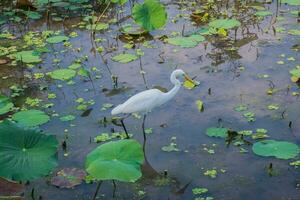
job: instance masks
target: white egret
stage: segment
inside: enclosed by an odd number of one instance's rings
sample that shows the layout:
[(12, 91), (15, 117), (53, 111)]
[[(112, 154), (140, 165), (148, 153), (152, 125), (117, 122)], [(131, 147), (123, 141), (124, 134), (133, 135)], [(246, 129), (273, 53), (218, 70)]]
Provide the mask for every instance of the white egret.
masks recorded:
[(151, 112), (152, 109), (161, 105), (167, 102), (173, 98), (178, 92), (182, 84), (181, 80), (185, 79), (186, 80), (192, 82), (194, 85), (194, 81), (186, 75), (186, 74), (183, 70), (179, 69), (173, 71), (170, 77), (170, 81), (174, 84), (174, 86), (169, 92), (165, 93), (157, 89), (152, 89), (146, 90), (135, 95), (129, 98), (128, 100), (114, 108), (111, 112), (112, 115), (125, 114), (130, 114), (135, 113), (137, 112), (147, 114), (145, 113)]
[[(130, 114), (138, 112), (144, 114), (143, 122), (142, 125), (144, 137), (144, 147), (146, 138), (144, 123), (145, 125), (146, 114), (156, 107), (160, 106), (165, 103), (172, 99), (178, 92), (181, 87), (182, 83), (184, 83), (180, 81), (185, 80), (195, 84), (195, 83), (182, 69), (178, 69), (173, 71), (170, 77), (171, 82), (175, 86), (168, 92), (163, 92), (157, 89), (151, 89), (143, 91), (131, 97), (126, 101), (122, 104), (115, 107), (111, 112), (112, 115), (125, 114)], [(127, 136), (129, 137), (122, 118), (121, 122)]]

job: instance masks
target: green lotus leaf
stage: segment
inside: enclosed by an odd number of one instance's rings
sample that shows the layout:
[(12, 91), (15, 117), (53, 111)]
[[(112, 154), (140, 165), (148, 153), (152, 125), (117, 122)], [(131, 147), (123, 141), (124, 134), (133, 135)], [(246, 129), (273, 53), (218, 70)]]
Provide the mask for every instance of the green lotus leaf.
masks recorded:
[(65, 36), (54, 36), (47, 38), (46, 41), (47, 42), (51, 44), (54, 44), (64, 42), (69, 40), (69, 37)]
[(166, 23), (167, 18), (167, 14), (165, 10), (165, 8), (161, 3), (156, 0), (145, 0), (143, 4), (136, 4), (133, 8), (132, 14), (134, 19), (136, 23), (143, 27), (145, 30), (150, 31), (163, 27)]
[(28, 18), (33, 19), (39, 19), (43, 16), (37, 12), (33, 11), (25, 11), (25, 15), (26, 14)]
[(300, 4), (300, 0), (281, 0), (281, 3), (285, 3), (293, 6), (299, 6)]
[(127, 63), (135, 60), (138, 59), (138, 56), (137, 56), (133, 54), (128, 54), (124, 53), (126, 54), (120, 54), (112, 57), (112, 60), (116, 62), (125, 63)]
[(91, 30), (95, 30), (100, 31), (101, 30), (105, 30), (109, 28), (109, 25), (105, 23), (100, 23), (96, 24), (92, 24), (94, 25), (88, 24), (86, 27), (86, 29)]
[(123, 5), (129, 0), (111, 0), (112, 3), (116, 3), (122, 5)]
[(21, 61), (25, 63), (35, 63), (43, 61), (40, 58), (40, 54), (34, 51), (20, 51), (22, 52), (18, 52), (14, 54), (13, 53), (13, 57), (15, 57), (17, 61)]
[(99, 146), (87, 155), (85, 164), (87, 172), (94, 177), (99, 180), (117, 180), (127, 182), (134, 182), (139, 179), (142, 175), (140, 167), (144, 160), (142, 148), (140, 144), (135, 140), (129, 139), (124, 140), (114, 141), (112, 142), (108, 142)]
[(291, 29), (293, 30), (289, 30), (288, 33), (288, 34), (293, 35), (300, 35), (300, 30), (296, 29)]
[(296, 77), (300, 78), (300, 69), (294, 69), (289, 71), (291, 75)]
[(206, 135), (210, 136), (211, 137), (217, 137), (226, 138), (228, 135), (228, 129), (226, 128), (222, 128), (210, 127), (212, 128), (208, 128), (206, 131)]
[(221, 29), (219, 28), (228, 29), (235, 28), (241, 26), (241, 24), (238, 20), (234, 19), (218, 19), (216, 20), (215, 20), (209, 23), (210, 28), (211, 27)]
[(199, 35), (190, 35), (192, 36), (184, 37), (175, 37), (166, 39), (166, 41), (170, 44), (182, 47), (183, 48), (190, 48), (195, 47), (201, 42), (205, 40), (205, 38), (203, 36)]
[(50, 117), (42, 111), (38, 110), (24, 110), (26, 111), (22, 111), (15, 113), (16, 114), (12, 115), (12, 119), (18, 123), (20, 125), (26, 127), (33, 127), (47, 123), (50, 119)]
[(14, 123), (7, 121), (0, 123), (0, 176), (9, 179), (19, 181), (28, 181), (36, 179), (49, 174), (57, 165), (57, 160), (56, 155), (58, 144), (58, 142), (55, 136), (43, 134), (37, 130), (29, 129), (24, 129), (18, 126)]
[(268, 11), (258, 11), (254, 14), (257, 16), (262, 17), (271, 16), (274, 14), (272, 12)]
[(296, 144), (284, 141), (268, 140), (262, 140), (264, 141), (256, 142), (252, 147), (252, 149), (255, 154), (266, 157), (273, 156), (280, 159), (288, 159), (295, 158), (299, 153), (299, 148)]
[(57, 69), (59, 70), (55, 70), (49, 73), (50, 77), (54, 79), (61, 80), (63, 81), (68, 80), (72, 78), (76, 75), (76, 71), (75, 71), (71, 69)]
[(10, 100), (9, 98), (0, 94), (0, 115), (4, 114), (10, 111), (11, 111), (11, 110), (14, 106), (14, 105)]

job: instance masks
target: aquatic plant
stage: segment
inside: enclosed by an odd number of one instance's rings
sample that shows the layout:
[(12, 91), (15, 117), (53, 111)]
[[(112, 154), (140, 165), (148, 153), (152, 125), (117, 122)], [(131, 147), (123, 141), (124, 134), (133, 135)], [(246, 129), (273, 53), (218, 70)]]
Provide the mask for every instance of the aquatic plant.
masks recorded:
[(58, 143), (54, 135), (47, 135), (42, 133), (38, 130), (34, 129), (25, 129), (12, 122), (6, 121), (0, 123), (0, 176), (4, 177), (8, 179), (19, 181), (28, 181), (32, 180), (48, 175), (57, 165), (57, 159), (56, 155), (57, 151)]

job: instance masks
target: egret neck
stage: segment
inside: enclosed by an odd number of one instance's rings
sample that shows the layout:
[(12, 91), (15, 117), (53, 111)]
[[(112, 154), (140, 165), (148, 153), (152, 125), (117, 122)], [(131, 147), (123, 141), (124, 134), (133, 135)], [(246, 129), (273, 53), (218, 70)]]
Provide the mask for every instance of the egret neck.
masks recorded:
[(170, 80), (172, 84), (173, 82), (174, 86), (171, 90), (166, 93), (162, 94), (164, 95), (164, 98), (163, 103), (164, 103), (170, 100), (177, 94), (181, 87), (181, 83), (182, 84), (176, 77), (176, 74), (173, 72), (171, 75)]

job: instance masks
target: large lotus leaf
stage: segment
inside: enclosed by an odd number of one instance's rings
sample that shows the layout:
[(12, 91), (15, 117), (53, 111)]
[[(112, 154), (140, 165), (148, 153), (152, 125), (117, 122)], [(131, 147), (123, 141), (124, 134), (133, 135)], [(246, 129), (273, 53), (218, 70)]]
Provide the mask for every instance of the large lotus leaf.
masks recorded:
[(133, 9), (133, 18), (135, 22), (141, 26), (146, 30), (151, 31), (162, 27), (165, 25), (167, 18), (167, 14), (165, 10), (165, 8), (162, 4), (155, 0), (145, 0), (143, 4), (136, 4)]
[(127, 63), (135, 60), (139, 58), (135, 55), (133, 54), (118, 54), (120, 55), (113, 56), (112, 59), (113, 61), (123, 63)]
[(183, 48), (190, 48), (195, 47), (201, 42), (205, 40), (205, 39), (203, 36), (199, 35), (190, 35), (192, 36), (184, 37), (175, 37), (166, 39), (166, 41), (170, 44), (179, 46)]
[(47, 42), (52, 44), (59, 43), (66, 41), (67, 41), (70, 39), (66, 36), (53, 36), (51, 37), (46, 39)]
[(300, 78), (300, 69), (294, 69), (289, 71), (291, 75), (295, 76), (296, 77)]
[(8, 97), (4, 96), (0, 94), (0, 115), (4, 114), (10, 111), (14, 106), (13, 104)]
[(209, 23), (210, 28), (211, 27), (220, 29), (221, 28), (225, 29), (229, 29), (237, 27), (239, 27), (241, 24), (238, 20), (234, 19), (219, 19), (215, 20)]
[(300, 4), (300, 0), (281, 0), (281, 3), (284, 3), (295, 6), (299, 6)]
[(38, 110), (24, 110), (26, 111), (22, 111), (15, 113), (12, 117), (12, 119), (18, 123), (19, 125), (27, 127), (32, 127), (40, 125), (45, 123), (49, 121), (50, 119), (50, 117), (42, 111)]
[(51, 184), (60, 188), (72, 188), (77, 185), (81, 184), (82, 181), (86, 176), (87, 175), (85, 171), (81, 169), (75, 168), (65, 168), (57, 172), (57, 175), (51, 179)]
[(226, 128), (222, 128), (210, 127), (212, 128), (208, 128), (206, 131), (206, 134), (211, 137), (217, 137), (226, 138), (228, 135), (228, 129)]
[(133, 182), (137, 180), (142, 176), (140, 166), (144, 160), (143, 152), (141, 146), (137, 141), (130, 139), (125, 140), (115, 141), (106, 143), (98, 147), (87, 155), (85, 164), (87, 172), (97, 179), (100, 180), (116, 180), (128, 182)]
[(43, 134), (37, 130), (29, 129), (24, 129), (18, 126), (14, 123), (7, 121), (0, 123), (0, 176), (7, 178), (11, 180), (22, 181), (33, 180), (38, 178), (49, 174), (57, 165), (57, 160), (56, 155), (58, 144), (58, 142), (55, 136)]
[(38, 53), (34, 51), (20, 51), (22, 52), (18, 52), (12, 55), (17, 59), (15, 60), (21, 61), (25, 63), (34, 63), (41, 62), (40, 56), (39, 53)]
[(49, 73), (50, 77), (54, 79), (61, 80), (63, 81), (68, 80), (72, 78), (76, 75), (76, 71), (75, 71), (71, 69), (57, 69), (59, 70), (55, 70)]
[(266, 157), (273, 156), (280, 159), (290, 159), (296, 157), (299, 153), (299, 147), (295, 144), (288, 142), (284, 141), (268, 140), (262, 140), (264, 141), (256, 142), (252, 147), (252, 149), (255, 154)]

